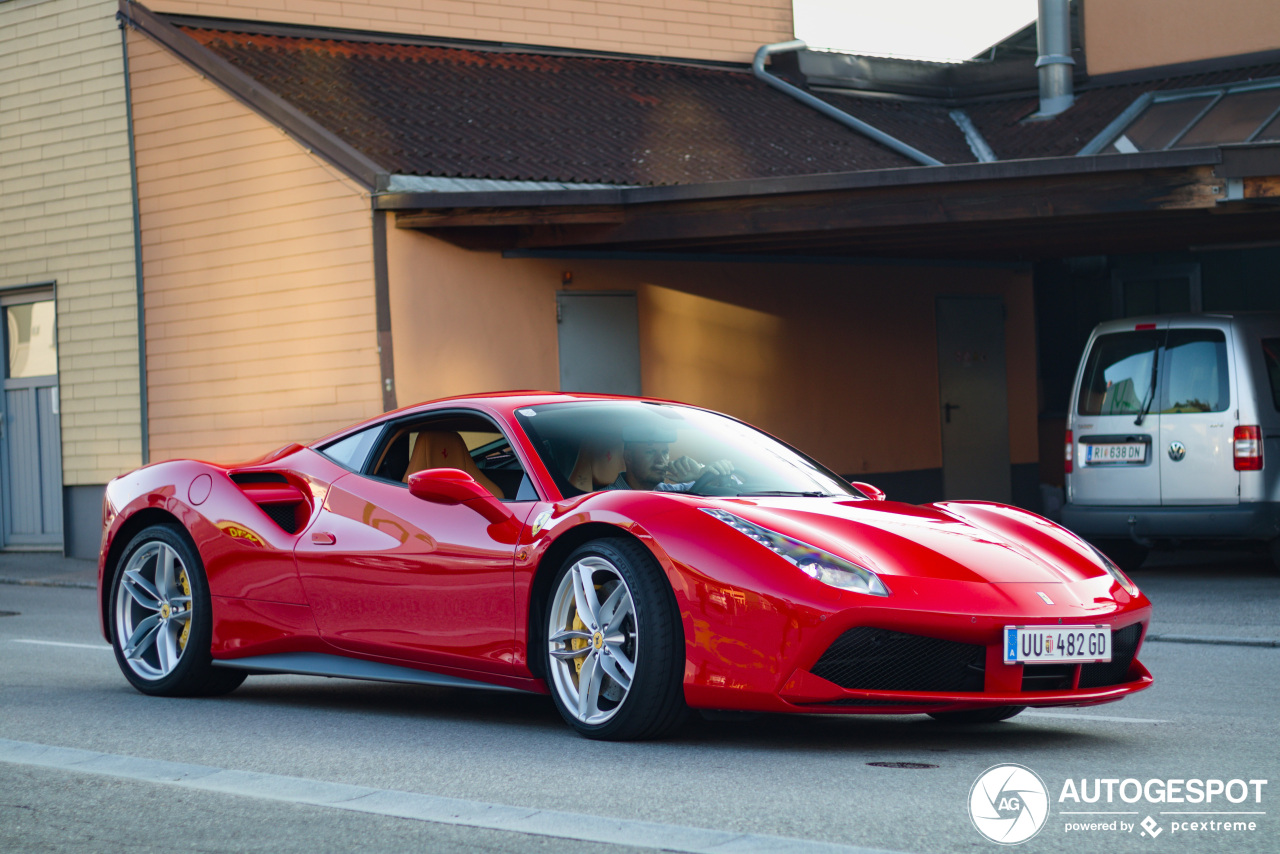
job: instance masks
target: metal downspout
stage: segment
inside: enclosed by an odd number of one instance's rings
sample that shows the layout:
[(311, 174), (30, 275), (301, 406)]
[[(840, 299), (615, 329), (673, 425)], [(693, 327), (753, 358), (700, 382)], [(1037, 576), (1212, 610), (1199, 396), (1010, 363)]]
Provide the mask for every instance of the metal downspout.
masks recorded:
[(1074, 60), (1071, 56), (1071, 26), (1068, 0), (1038, 0), (1037, 38), (1038, 56), (1036, 63), (1039, 76), (1040, 109), (1035, 117), (1046, 118), (1058, 115), (1074, 104), (1073, 83)]
[(140, 455), (142, 465), (149, 464), (149, 419), (143, 265), (136, 150), (135, 146), (127, 36), (127, 22), (118, 14), (119, 27), (122, 38), (123, 72), (131, 186), (131, 197), (134, 238), (136, 297), (136, 316), (138, 341), (140, 420)]
[(852, 116), (767, 72), (764, 63), (768, 56), (800, 50), (807, 46), (803, 40), (797, 40), (763, 45), (757, 50), (752, 65), (753, 72), (757, 78), (832, 119), (923, 165), (940, 166), (945, 164), (904, 142)]

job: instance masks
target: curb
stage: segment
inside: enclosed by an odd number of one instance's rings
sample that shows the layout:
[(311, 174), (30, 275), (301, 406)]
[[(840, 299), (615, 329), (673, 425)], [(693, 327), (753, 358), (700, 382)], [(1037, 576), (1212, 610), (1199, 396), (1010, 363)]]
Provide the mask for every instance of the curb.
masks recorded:
[(97, 584), (93, 582), (22, 579), (0, 577), (0, 584), (48, 587), (87, 589), (97, 589)]
[(1151, 634), (1147, 636), (1146, 641), (1193, 644), (1225, 645), (1255, 647), (1280, 647), (1280, 639), (1258, 638), (1214, 637), (1210, 636), (1174, 635)]

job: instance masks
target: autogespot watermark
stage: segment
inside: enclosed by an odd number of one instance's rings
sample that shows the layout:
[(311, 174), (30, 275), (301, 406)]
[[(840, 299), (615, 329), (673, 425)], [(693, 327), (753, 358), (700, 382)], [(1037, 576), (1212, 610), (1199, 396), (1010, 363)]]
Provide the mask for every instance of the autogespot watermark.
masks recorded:
[[(1266, 815), (1263, 803), (1267, 779), (1174, 778), (1170, 779), (1115, 778), (1069, 778), (1061, 784), (1056, 801), (1058, 823), (1066, 834), (1127, 833), (1153, 840), (1168, 831), (1171, 837), (1193, 835), (1201, 838), (1206, 834), (1222, 836), (1258, 832)], [(1030, 840), (1048, 824), (1052, 805), (1048, 788), (1036, 772), (1019, 764), (1001, 764), (984, 771), (971, 786), (968, 804), (970, 817), (977, 831), (993, 842), (1010, 845)]]

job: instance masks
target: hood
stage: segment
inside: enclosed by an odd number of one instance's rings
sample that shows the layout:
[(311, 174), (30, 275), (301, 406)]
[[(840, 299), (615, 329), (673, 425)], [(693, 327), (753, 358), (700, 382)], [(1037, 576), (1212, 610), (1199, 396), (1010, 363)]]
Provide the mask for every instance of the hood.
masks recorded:
[(800, 498), (744, 498), (715, 500), (714, 505), (754, 523), (850, 559), (886, 577), (899, 576), (969, 582), (1004, 583), (1067, 583), (1108, 575), (1092, 550), (1067, 530), (1039, 516), (1009, 506), (982, 502), (947, 502), (918, 506), (886, 501)]

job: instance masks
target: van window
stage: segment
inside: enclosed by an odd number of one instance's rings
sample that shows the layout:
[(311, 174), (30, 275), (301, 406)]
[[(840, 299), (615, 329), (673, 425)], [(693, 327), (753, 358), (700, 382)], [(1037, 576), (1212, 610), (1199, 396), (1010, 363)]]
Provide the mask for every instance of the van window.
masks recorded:
[(1229, 405), (1229, 387), (1225, 335), (1221, 330), (1174, 329), (1169, 331), (1164, 353), (1164, 386), (1161, 398), (1160, 414), (1169, 414), (1225, 411)]
[(1271, 338), (1262, 340), (1263, 352), (1272, 394), (1273, 404), (1278, 411), (1280, 411), (1280, 338)]
[(1111, 415), (1136, 414), (1141, 411), (1151, 395), (1156, 355), (1161, 336), (1155, 332), (1124, 332), (1099, 336), (1095, 341), (1087, 360), (1077, 403), (1079, 415)]

